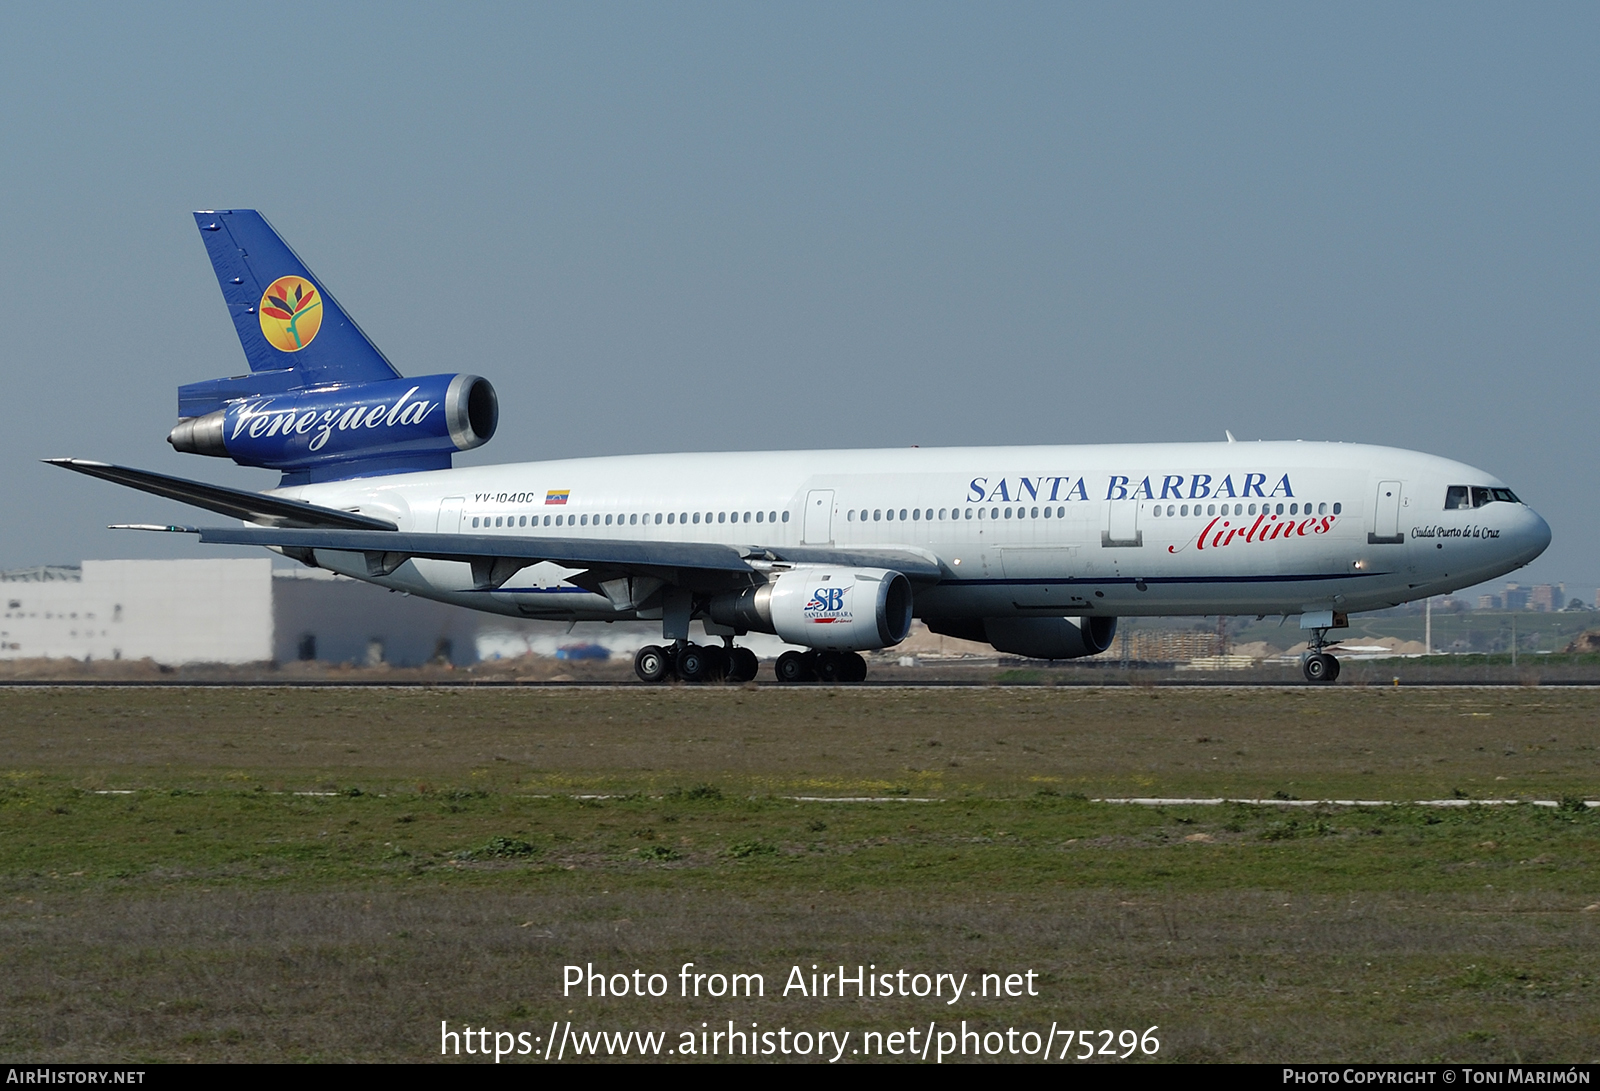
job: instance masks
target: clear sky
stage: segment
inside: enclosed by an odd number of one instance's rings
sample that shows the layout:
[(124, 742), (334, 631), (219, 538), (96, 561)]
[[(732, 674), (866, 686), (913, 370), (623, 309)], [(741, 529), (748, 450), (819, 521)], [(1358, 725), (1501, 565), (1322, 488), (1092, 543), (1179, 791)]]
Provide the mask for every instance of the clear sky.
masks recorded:
[(177, 384), (242, 372), (245, 365), (189, 211), (214, 207), (259, 207), (405, 374), (468, 370), (490, 377), (502, 395), (500, 435), (456, 464), (666, 450), (1182, 440), (1305, 438), (1385, 443), (1459, 458), (1498, 474), (1551, 521), (1555, 544), (1518, 580), (1562, 580), (1587, 600), (1600, 582), (1600, 507), (1580, 484), (1595, 467), (1600, 11), (1595, 5), (691, 5), (274, 5), (10, 5), (0, 8), (0, 374), (8, 426), (0, 431), (0, 568), (110, 556), (217, 555), (179, 537), (107, 532), (108, 521), (195, 518), (190, 510), (37, 464), (38, 457), (71, 454), (263, 489), (275, 476), (169, 450)]

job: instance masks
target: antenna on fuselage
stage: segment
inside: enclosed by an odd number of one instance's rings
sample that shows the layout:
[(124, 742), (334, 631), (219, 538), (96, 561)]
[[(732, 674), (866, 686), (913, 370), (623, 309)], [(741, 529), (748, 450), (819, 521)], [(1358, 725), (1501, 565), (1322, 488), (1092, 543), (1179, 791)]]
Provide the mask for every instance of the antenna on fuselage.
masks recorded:
[(1231, 444), (1237, 442), (1231, 431), (1225, 429), (1225, 434), (1227, 442)]

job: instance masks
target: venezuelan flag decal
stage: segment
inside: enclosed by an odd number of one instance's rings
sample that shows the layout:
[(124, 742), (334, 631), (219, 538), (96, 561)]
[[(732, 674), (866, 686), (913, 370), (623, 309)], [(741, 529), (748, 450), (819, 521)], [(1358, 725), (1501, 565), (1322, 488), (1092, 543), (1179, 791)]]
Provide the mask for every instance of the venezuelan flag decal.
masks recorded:
[(545, 502), (546, 505), (566, 505), (571, 490), (548, 490)]

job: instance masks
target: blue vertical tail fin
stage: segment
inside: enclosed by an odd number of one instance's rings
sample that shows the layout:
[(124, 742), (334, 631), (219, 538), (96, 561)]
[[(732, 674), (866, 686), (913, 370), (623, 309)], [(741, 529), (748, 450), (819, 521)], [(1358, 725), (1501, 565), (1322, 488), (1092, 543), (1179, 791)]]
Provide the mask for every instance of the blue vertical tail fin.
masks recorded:
[(252, 374), (241, 378), (216, 380), (180, 387), (180, 417), (200, 416), (235, 398), (313, 386), (360, 383), (399, 378), (399, 374), (265, 219), (255, 210), (200, 211), (194, 214)]

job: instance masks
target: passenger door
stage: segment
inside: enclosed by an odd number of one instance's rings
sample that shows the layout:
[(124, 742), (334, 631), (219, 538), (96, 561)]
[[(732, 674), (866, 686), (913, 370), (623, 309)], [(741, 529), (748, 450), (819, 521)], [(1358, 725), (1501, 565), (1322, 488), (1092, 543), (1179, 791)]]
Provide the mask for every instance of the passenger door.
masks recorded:
[(1402, 498), (1402, 483), (1398, 481), (1384, 481), (1379, 484), (1374, 507), (1375, 517), (1373, 526), (1369, 533), (1369, 544), (1400, 544), (1404, 542), (1404, 536), (1399, 527)]
[(810, 490), (807, 496), (803, 527), (803, 544), (813, 544), (824, 545), (832, 543), (831, 522), (834, 505), (834, 490)]
[(1142, 547), (1142, 534), (1138, 526), (1141, 503), (1136, 499), (1107, 501), (1107, 523), (1102, 535), (1102, 547)]
[(441, 501), (436, 524), (436, 532), (443, 534), (455, 534), (460, 532), (461, 518), (464, 506), (464, 497), (449, 497)]

